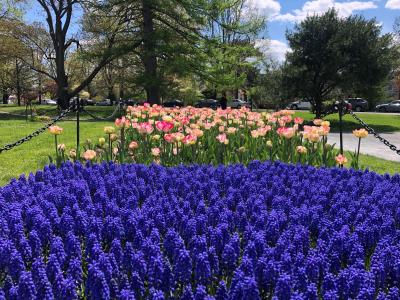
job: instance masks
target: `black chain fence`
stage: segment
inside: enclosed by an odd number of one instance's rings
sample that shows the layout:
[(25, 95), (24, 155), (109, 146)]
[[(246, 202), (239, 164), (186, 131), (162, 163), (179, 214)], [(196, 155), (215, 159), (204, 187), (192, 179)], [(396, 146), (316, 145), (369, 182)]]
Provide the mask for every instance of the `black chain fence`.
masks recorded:
[(62, 119), (73, 110), (72, 104), (69, 108), (61, 112), (57, 117), (53, 118), (51, 122), (48, 123), (44, 126), (40, 128), (28, 135), (24, 137), (13, 143), (8, 144), (2, 147), (0, 147), (0, 153), (10, 150), (28, 141), (44, 132), (50, 127)]
[(381, 136), (371, 127), (366, 123), (358, 116), (351, 110), (348, 110), (349, 114), (356, 120), (371, 134), (381, 142), (399, 155), (400, 155), (400, 148), (399, 148), (392, 144), (386, 139)]
[(120, 113), (120, 111), (123, 109), (119, 106), (121, 105), (117, 105), (115, 109), (111, 115), (106, 117), (98, 117), (84, 108), (83, 106), (82, 108), (82, 112), (86, 113), (88, 115), (92, 118), (96, 120), (103, 121), (107, 121), (115, 119), (116, 116), (121, 114)]

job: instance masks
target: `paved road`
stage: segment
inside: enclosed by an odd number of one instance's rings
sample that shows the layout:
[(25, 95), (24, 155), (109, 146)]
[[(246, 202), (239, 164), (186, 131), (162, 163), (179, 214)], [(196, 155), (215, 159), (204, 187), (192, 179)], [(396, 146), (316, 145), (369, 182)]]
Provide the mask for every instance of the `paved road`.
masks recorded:
[[(393, 161), (400, 162), (400, 156), (386, 146), (373, 136), (369, 134), (369, 136), (361, 141), (361, 153), (368, 154), (380, 158)], [(343, 142), (344, 150), (355, 151), (357, 147), (358, 143), (358, 138), (354, 137), (352, 133), (343, 133)], [(400, 132), (396, 132), (392, 133), (386, 133), (380, 135), (400, 149)], [(328, 137), (328, 142), (331, 144), (336, 143), (336, 147), (339, 147), (340, 141), (339, 133), (330, 133)]]
[[(356, 113), (360, 115), (367, 114), (384, 115), (400, 115), (400, 113), (398, 112), (381, 112), (370, 111), (366, 112), (358, 112)], [(295, 111), (304, 112), (311, 112), (308, 110), (297, 110)]]

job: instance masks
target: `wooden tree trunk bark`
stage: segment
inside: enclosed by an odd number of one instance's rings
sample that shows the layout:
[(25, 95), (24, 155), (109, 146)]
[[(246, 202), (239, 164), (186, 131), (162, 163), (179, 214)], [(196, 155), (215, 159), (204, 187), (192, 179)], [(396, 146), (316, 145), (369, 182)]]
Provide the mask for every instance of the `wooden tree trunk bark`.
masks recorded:
[(3, 104), (8, 104), (8, 100), (9, 96), (7, 89), (4, 85), (2, 88), (2, 100)]
[(57, 88), (57, 102), (60, 108), (63, 110), (67, 109), (69, 106), (70, 97), (68, 89), (68, 77), (65, 70), (65, 41), (66, 37), (62, 30), (61, 19), (57, 19), (56, 24), (56, 36), (57, 44), (55, 45), (56, 59)]
[(150, 0), (142, 0), (143, 28), (143, 60), (144, 66), (145, 88), (146, 93), (148, 102), (154, 104), (160, 104), (160, 91), (159, 82), (157, 74), (157, 59), (155, 51), (156, 46), (154, 39), (154, 26), (153, 13)]
[(322, 99), (319, 97), (317, 97), (314, 99), (315, 103), (315, 111), (316, 117), (317, 119), (321, 118), (322, 112)]
[(22, 94), (21, 90), (20, 73), (21, 71), (20, 66), (18, 62), (18, 59), (16, 59), (16, 86), (17, 98), (17, 102), (18, 106), (21, 106), (21, 94)]

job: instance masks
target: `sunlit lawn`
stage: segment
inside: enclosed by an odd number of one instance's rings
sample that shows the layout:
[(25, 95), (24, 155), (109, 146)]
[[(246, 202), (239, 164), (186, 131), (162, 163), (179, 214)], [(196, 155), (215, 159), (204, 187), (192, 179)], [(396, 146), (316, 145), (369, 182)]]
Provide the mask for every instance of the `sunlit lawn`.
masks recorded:
[[(0, 185), (7, 183), (10, 179), (19, 175), (19, 174), (32, 172), (43, 167), (44, 165), (49, 163), (48, 155), (54, 155), (54, 138), (47, 131), (29, 141), (7, 152), (0, 153)], [(1, 146), (14, 141), (30, 133), (44, 124), (37, 122), (26, 122), (22, 120), (12, 120), (0, 121), (0, 144)], [(85, 141), (88, 137), (94, 140), (104, 135), (103, 130), (104, 126), (112, 124), (112, 122), (81, 122), (81, 141)], [(59, 138), (59, 143), (65, 143), (68, 149), (76, 146), (76, 123), (72, 121), (59, 122), (59, 126), (64, 127), (64, 132)]]
[[(400, 114), (393, 114), (371, 113), (357, 113), (358, 116), (378, 132), (389, 132), (400, 131)], [(360, 128), (359, 123), (350, 115), (348, 114), (343, 117), (343, 130), (347, 132), (351, 132), (352, 130)], [(333, 114), (325, 117), (325, 119), (331, 122), (332, 131), (335, 132), (339, 131), (339, 118), (338, 114)], [(315, 117), (313, 113), (303, 111), (299, 111), (295, 114), (307, 120), (311, 120)]]

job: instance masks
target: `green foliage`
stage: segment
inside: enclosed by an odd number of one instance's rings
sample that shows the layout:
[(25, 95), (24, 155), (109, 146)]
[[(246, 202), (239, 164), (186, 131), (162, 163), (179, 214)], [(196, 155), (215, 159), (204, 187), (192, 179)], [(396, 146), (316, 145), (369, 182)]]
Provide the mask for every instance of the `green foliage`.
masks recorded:
[(330, 10), (322, 16), (311, 16), (295, 26), (293, 31), (287, 32), (287, 36), (292, 52), (288, 54), (285, 69), (284, 83), (292, 97), (303, 97), (312, 101), (315, 106), (318, 116), (321, 111), (322, 102), (328, 98), (334, 93), (344, 96), (352, 95), (361, 96), (377, 95), (383, 81), (388, 77), (396, 57), (396, 52), (392, 42), (392, 36), (388, 34), (382, 35), (380, 26), (375, 19), (367, 20), (361, 16), (353, 15), (346, 18), (340, 18), (335, 10)]
[(260, 73), (256, 74), (254, 86), (250, 90), (254, 103), (256, 103), (258, 107), (273, 109), (283, 108), (285, 103), (285, 98), (284, 89), (282, 85), (283, 71), (282, 66), (273, 63), (269, 63), (264, 65), (265, 73)]

